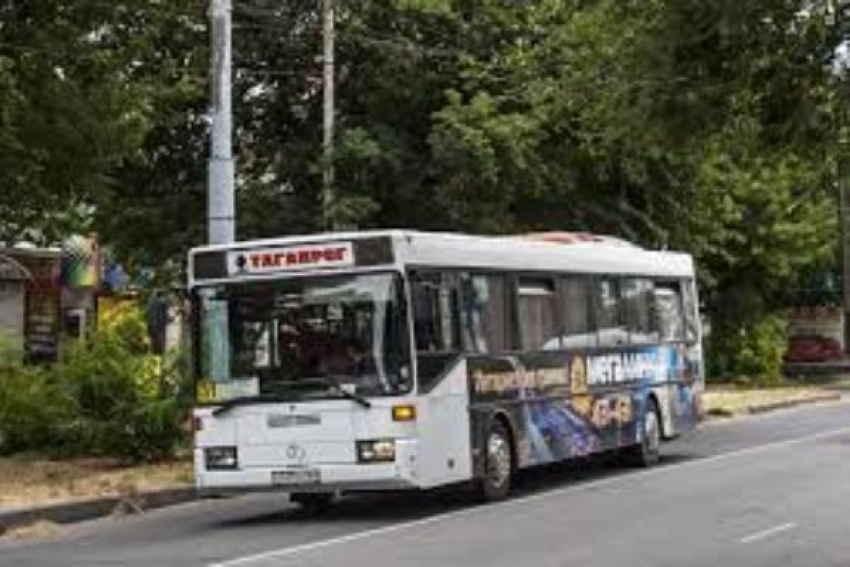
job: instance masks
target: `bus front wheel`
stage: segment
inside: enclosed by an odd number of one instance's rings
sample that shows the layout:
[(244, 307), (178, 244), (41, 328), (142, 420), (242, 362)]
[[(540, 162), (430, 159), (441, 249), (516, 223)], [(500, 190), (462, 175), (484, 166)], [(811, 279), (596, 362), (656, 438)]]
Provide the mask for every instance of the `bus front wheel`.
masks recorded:
[(487, 435), (485, 445), (485, 459), (484, 474), (478, 481), (478, 487), (480, 495), (485, 501), (494, 501), (506, 498), (509, 494), (513, 478), (514, 467), (512, 453), (510, 435), (504, 424), (499, 420), (494, 420)]
[(289, 496), (290, 502), (298, 505), (301, 509), (310, 514), (319, 514), (328, 511), (332, 506), (335, 500), (335, 495), (332, 493), (291, 493)]

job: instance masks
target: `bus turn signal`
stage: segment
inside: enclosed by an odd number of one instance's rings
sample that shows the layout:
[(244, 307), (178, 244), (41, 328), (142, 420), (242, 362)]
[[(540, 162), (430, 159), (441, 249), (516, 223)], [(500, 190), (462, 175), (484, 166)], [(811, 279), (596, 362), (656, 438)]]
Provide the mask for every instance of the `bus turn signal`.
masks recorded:
[(397, 405), (392, 407), (392, 413), (393, 421), (401, 422), (412, 421), (416, 421), (416, 407), (413, 405)]

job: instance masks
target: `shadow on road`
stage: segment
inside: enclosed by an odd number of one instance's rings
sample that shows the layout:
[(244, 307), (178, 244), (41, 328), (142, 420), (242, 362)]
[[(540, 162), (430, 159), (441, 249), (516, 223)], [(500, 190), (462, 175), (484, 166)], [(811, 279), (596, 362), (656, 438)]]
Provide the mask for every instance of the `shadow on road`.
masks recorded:
[[(376, 493), (347, 495), (325, 513), (309, 513), (284, 501), (280, 509), (270, 513), (223, 520), (216, 522), (210, 527), (219, 529), (242, 528), (251, 526), (299, 523), (373, 522), (378, 523), (411, 521), (460, 509), (486, 505), (476, 501), (473, 491), (467, 486), (456, 486), (447, 488), (418, 492)], [(625, 466), (605, 457), (539, 467), (522, 471), (519, 476), (513, 498), (528, 496), (617, 476), (627, 476), (643, 469)], [(659, 468), (693, 460), (694, 456), (683, 454), (664, 455)]]

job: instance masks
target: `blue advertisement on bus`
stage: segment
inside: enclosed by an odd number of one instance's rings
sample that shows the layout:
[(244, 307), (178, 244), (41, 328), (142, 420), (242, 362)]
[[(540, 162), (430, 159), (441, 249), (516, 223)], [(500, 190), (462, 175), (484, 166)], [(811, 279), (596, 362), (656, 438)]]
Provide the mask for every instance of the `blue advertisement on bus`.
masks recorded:
[(517, 433), (517, 453), (522, 466), (547, 463), (590, 454), (640, 442), (641, 420), (651, 396), (669, 418), (668, 427), (680, 431), (690, 429), (698, 420), (699, 404), (694, 387), (698, 371), (698, 353), (691, 352), (683, 345), (654, 345), (597, 353), (540, 352), (494, 359), (470, 359), (469, 368), (473, 405), (480, 402), (502, 405), (510, 414)]

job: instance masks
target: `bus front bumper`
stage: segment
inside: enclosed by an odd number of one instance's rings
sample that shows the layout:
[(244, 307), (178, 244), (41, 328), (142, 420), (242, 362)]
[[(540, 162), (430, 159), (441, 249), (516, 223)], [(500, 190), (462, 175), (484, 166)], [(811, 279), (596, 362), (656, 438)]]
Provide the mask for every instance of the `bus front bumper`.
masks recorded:
[(269, 490), (279, 490), (283, 492), (315, 492), (373, 490), (401, 490), (418, 488), (415, 451), (403, 450), (397, 454), (395, 462), (360, 464), (351, 463), (329, 464), (308, 464), (296, 468), (300, 470), (307, 469), (318, 472), (318, 481), (306, 483), (292, 482), (288, 480), (281, 482), (281, 478), (295, 469), (284, 465), (278, 466), (238, 468), (233, 470), (208, 470), (204, 469), (203, 449), (196, 449), (194, 454), (197, 488), (203, 494), (219, 494)]

